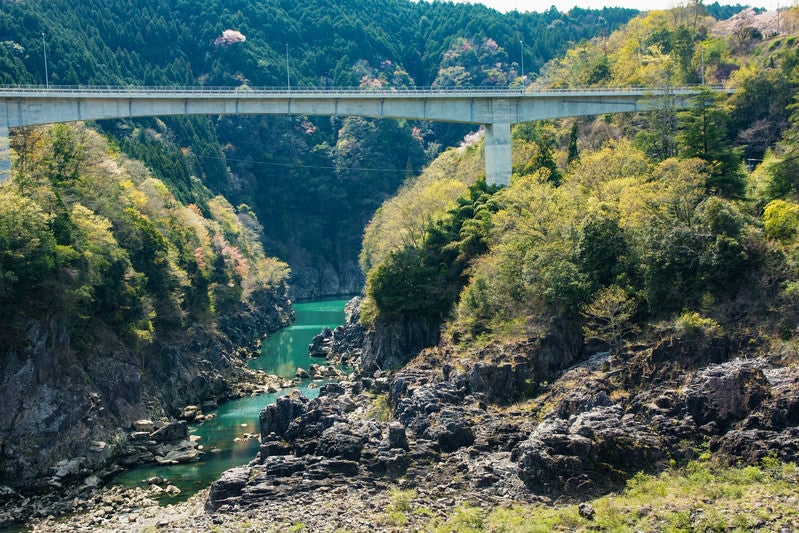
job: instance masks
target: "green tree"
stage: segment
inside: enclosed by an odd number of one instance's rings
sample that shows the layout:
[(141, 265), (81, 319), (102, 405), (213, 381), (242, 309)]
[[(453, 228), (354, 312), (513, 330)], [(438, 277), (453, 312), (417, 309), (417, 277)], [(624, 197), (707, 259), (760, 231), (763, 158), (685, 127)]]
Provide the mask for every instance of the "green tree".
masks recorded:
[(685, 158), (698, 157), (712, 164), (712, 173), (707, 184), (709, 190), (718, 192), (726, 197), (739, 197), (743, 195), (745, 184), (740, 169), (740, 151), (732, 147), (727, 141), (727, 131), (728, 111), (720, 103), (720, 96), (707, 89), (701, 89), (697, 95), (692, 97), (693, 106), (683, 111), (678, 112), (680, 127), (678, 138), (680, 145), (680, 156)]
[(57, 284), (53, 283), (54, 287), (47, 290), (46, 286), (55, 281), (58, 256), (56, 242), (50, 230), (51, 216), (46, 213), (35, 202), (5, 187), (0, 189), (0, 303), (0, 312), (4, 317), (9, 318), (16, 314), (22, 306), (38, 304), (42, 307), (47, 307), (48, 296), (52, 296), (51, 290), (57, 290)]
[(793, 241), (799, 232), (799, 205), (795, 203), (782, 200), (774, 200), (766, 206), (763, 214), (764, 228), (768, 236), (777, 239), (790, 242)]
[(625, 259), (629, 256), (629, 250), (623, 233), (619, 224), (618, 215), (607, 209), (600, 209), (587, 215), (583, 221), (577, 246), (577, 262), (583, 272), (587, 274), (596, 288), (612, 284), (623, 271)]
[(586, 318), (587, 322), (583, 329), (584, 336), (588, 340), (595, 340), (605, 343), (609, 346), (612, 353), (617, 353), (621, 347), (625, 337), (637, 333), (640, 329), (634, 322), (636, 307), (636, 301), (629, 297), (624, 289), (616, 285), (612, 285), (598, 291), (592, 301), (583, 308), (582, 315)]
[(570, 164), (578, 160), (579, 159), (578, 140), (579, 126), (576, 120), (572, 125), (570, 132), (569, 139), (568, 148), (567, 163)]

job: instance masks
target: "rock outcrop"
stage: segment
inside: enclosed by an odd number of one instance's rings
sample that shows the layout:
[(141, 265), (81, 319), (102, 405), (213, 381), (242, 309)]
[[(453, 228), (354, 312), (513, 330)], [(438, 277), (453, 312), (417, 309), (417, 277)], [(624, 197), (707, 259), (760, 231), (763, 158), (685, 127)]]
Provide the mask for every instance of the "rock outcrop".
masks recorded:
[(345, 307), (345, 323), (333, 330), (329, 328), (324, 328), (321, 333), (315, 336), (307, 351), (311, 357), (324, 357), (330, 364), (343, 365), (351, 365), (362, 357), (366, 332), (366, 328), (360, 324), (360, 311), (361, 297), (355, 297), (349, 301)]
[[(619, 355), (599, 353), (556, 375), (551, 344), (536, 342), (484, 348), (479, 357), (457, 358), (444, 347), (426, 351), (403, 369), (390, 374), (380, 370), (352, 381), (327, 384), (312, 401), (295, 392), (262, 411), (260, 455), (246, 467), (229, 472), (213, 485), (206, 509), (224, 511), (261, 505), (263, 501), (285, 501), (302, 493), (350, 486), (368, 489), (393, 480), (424, 490), (453, 491), (470, 501), (519, 502), (564, 497), (581, 499), (621, 488), (637, 471), (655, 472), (673, 459), (687, 459), (704, 447), (731, 458), (755, 461), (771, 453), (787, 460), (796, 460), (799, 447), (799, 370), (776, 366), (763, 359), (714, 362), (693, 360), (687, 354), (708, 344), (679, 343), (669, 338), (661, 344)], [(664, 358), (654, 387), (630, 379), (650, 371), (651, 357)], [(375, 398), (385, 398), (391, 416), (375, 416)], [(526, 398), (525, 409), (506, 407)], [(723, 352), (712, 350), (704, 355), (711, 360)], [(542, 384), (542, 375), (554, 381)]]
[(622, 407), (617, 405), (596, 407), (586, 412), (565, 419), (557, 417), (548, 418), (538, 425), (531, 435), (514, 450), (514, 458), (518, 463), (518, 474), (530, 490), (549, 494), (588, 495), (620, 486), (635, 473), (641, 471), (655, 471), (665, 458), (662, 441), (632, 414), (624, 414)]
[(255, 292), (249, 301), (221, 318), (215, 327), (193, 326), (179, 333), (159, 335), (150, 346), (134, 349), (102, 322), (92, 323), (89, 332), (93, 340), (91, 345), (76, 343), (70, 337), (66, 321), (57, 316), (44, 320), (26, 322), (24, 336), (16, 346), (8, 347), (0, 360), (0, 395), (10, 400), (0, 412), (0, 477), (15, 490), (45, 492), (53, 488), (53, 473), (62, 459), (80, 461), (78, 475), (57, 477), (58, 485), (83, 480), (91, 471), (107, 475), (115, 470), (119, 460), (131, 464), (160, 456), (149, 450), (131, 453), (127, 429), (137, 420), (178, 418), (186, 405), (203, 406), (236, 395), (235, 382), (258, 380), (244, 363), (249, 352), (257, 348), (263, 334), (289, 323), (293, 312), (283, 289)]

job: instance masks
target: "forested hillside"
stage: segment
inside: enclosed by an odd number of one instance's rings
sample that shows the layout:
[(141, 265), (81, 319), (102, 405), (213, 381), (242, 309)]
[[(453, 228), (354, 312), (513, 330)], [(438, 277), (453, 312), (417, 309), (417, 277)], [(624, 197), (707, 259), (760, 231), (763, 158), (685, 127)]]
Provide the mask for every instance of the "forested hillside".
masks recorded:
[[(742, 16), (739, 30), (726, 34), (713, 33), (715, 20), (697, 5), (637, 16), (622, 30), (581, 43), (546, 65), (535, 84), (542, 87), (647, 85), (664, 88), (704, 81), (734, 88), (730, 96), (703, 89), (682, 109), (667, 98), (654, 113), (520, 124), (513, 131), (514, 177), (510, 187), (494, 193), (480, 184), (480, 164), (469, 164), (478, 147), (445, 153), (423, 176), (406, 184), (398, 196), (382, 207), (367, 229), (360, 263), (368, 273), (364, 319), (392, 332), (416, 332), (404, 340), (410, 351), (439, 342), (439, 323), (450, 340), (468, 346), (546, 335), (552, 324), (596, 347), (620, 348), (624, 342), (670, 324), (699, 324), (732, 334), (758, 326), (772, 335), (792, 337), (795, 325), (793, 238), (793, 214), (798, 193), (793, 169), (797, 118), (791, 108), (799, 81), (796, 70), (798, 52), (793, 35), (765, 36), (752, 23), (752, 15)], [(438, 165), (448, 165), (452, 172), (440, 174)], [(787, 25), (795, 14), (782, 14)], [(428, 297), (404, 298), (409, 293)]]
[[(109, 466), (125, 446), (124, 431), (136, 418), (173, 415), (187, 403), (222, 400), (232, 389), (232, 383), (248, 375), (242, 369), (245, 354), (256, 347), (263, 333), (287, 325), (292, 315), (286, 293), (289, 265), (263, 254), (262, 228), (254, 212), (233, 208), (228, 201), (196, 183), (195, 194), (203, 196), (203, 207), (181, 202), (139, 162), (127, 158), (95, 131), (79, 124), (18, 130), (11, 140), (15, 156), (13, 177), (0, 188), (0, 347), (0, 389), (10, 401), (0, 412), (0, 478), (21, 488), (42, 487), (55, 462), (65, 457), (80, 457), (80, 468), (92, 470)], [(101, 448), (87, 455), (89, 445)]]
[[(1, 412), (2, 477), (20, 487), (41, 486), (54, 463), (63, 457), (88, 457), (80, 468), (92, 470), (114, 462), (124, 444), (119, 432), (139, 416), (174, 416), (187, 402), (214, 402), (229, 395), (232, 380), (247, 379), (242, 356), (265, 333), (291, 320), (286, 291), (288, 275), (294, 296), (309, 297), (360, 292), (364, 278), (357, 263), (363, 228), (379, 205), (448, 145), (457, 144), (468, 129), (422, 123), (302, 116), (294, 117), (175, 117), (16, 129), (11, 131), (12, 176), (3, 186), (0, 237), (2, 386), (6, 396), (20, 401)], [(636, 13), (622, 9), (501, 15), (482, 6), (403, 2), (185, 2), (0, 0), (0, 83), (65, 85), (352, 86), (367, 88), (378, 86), (519, 84), (523, 39), (526, 70), (530, 73), (574, 42), (613, 30)]]
[[(567, 48), (568, 44), (612, 31), (636, 13), (625, 9), (581, 10), (502, 14), (479, 5), (398, 1), (380, 2), (184, 2), (80, 2), (70, 1), (3, 2), (0, 19), (0, 83), (45, 83), (43, 45), (47, 48), (49, 81), (53, 84), (110, 84), (264, 86), (314, 86), (503, 85), (519, 81), (523, 50), (525, 70), (530, 73)], [(181, 200), (202, 204), (192, 191), (190, 176), (194, 176), (235, 205), (248, 204), (264, 225), (267, 250), (292, 265), (294, 296), (307, 297), (359, 292), (364, 280), (356, 262), (362, 230), (376, 208), (410, 175), (415, 175), (444, 147), (458, 144), (469, 128), (434, 124), (418, 124), (310, 117), (202, 117), (102, 125), (128, 155), (142, 159)]]
[(337, 2), (322, 0), (301, 4), (285, 1), (256, 2), (241, 0), (232, 3), (210, 0), (201, 3), (172, 0), (145, 3), (134, 0), (116, 0), (109, 2), (35, 1), (3, 2), (1, 29), (2, 83), (43, 83), (42, 32), (48, 45), (50, 81), (55, 84), (103, 84), (142, 83), (150, 85), (182, 84), (284, 86), (286, 82), (286, 49), (288, 45), (291, 78), (296, 86), (358, 86), (363, 74), (354, 67), (363, 62), (378, 68), (387, 59), (407, 72), (418, 86), (432, 85), (445, 52), (460, 38), (490, 37), (505, 51), (506, 64), (519, 63), (519, 40), (526, 41), (525, 63), (531, 72), (566, 49), (567, 45), (614, 29), (628, 20), (636, 11), (624, 9), (582, 10), (501, 14), (484, 6), (441, 2), (417, 3), (398, 0)]

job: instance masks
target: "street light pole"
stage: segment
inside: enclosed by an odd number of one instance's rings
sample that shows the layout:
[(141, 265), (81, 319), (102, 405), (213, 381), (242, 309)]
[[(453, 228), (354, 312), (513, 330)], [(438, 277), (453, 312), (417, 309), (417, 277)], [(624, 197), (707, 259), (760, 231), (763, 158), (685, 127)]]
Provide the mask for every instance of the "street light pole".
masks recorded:
[(47, 60), (46, 47), (45, 38), (45, 34), (46, 33), (42, 32), (42, 38), (43, 52), (44, 62), (45, 76), (46, 84), (46, 88), (49, 89), (49, 78)]
[(523, 91), (525, 86), (524, 69), (524, 41), (520, 39), (521, 53), (521, 75), (522, 83)]

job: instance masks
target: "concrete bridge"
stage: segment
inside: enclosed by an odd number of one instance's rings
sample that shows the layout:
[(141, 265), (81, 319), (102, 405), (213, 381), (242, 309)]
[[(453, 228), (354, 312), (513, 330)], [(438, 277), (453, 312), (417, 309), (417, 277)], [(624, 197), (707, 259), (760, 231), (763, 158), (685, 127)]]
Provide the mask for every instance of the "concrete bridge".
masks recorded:
[(154, 116), (247, 114), (360, 116), (375, 118), (410, 119), (485, 125), (485, 157), (487, 183), (508, 185), (511, 175), (511, 124), (544, 119), (652, 110), (667, 95), (674, 98), (677, 106), (684, 105), (688, 97), (697, 93), (697, 88), (673, 88), (668, 91), (636, 88), (605, 88), (528, 90), (500, 88), (425, 88), (370, 90), (348, 89), (267, 89), (188, 87), (86, 87), (0, 86), (0, 182), (7, 177), (10, 171), (9, 128), (76, 121)]

